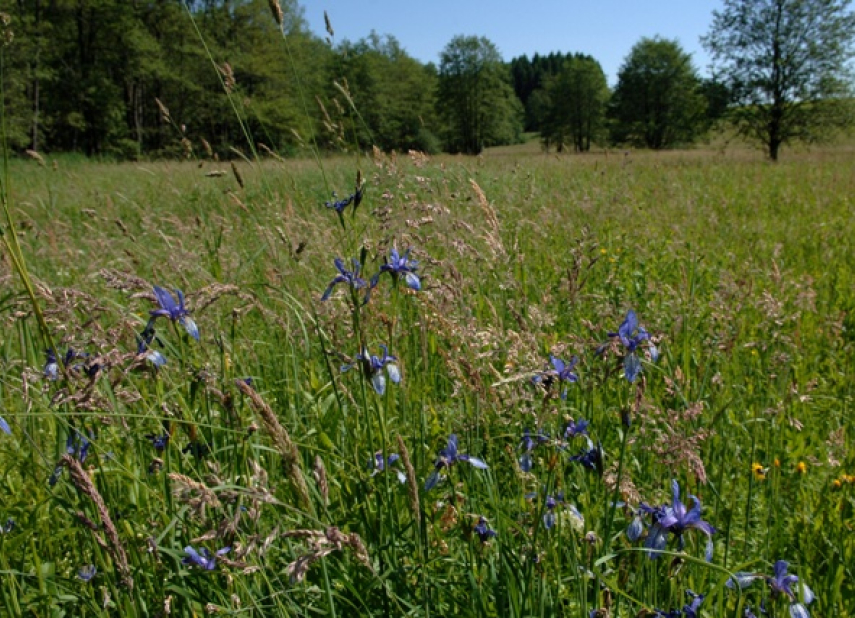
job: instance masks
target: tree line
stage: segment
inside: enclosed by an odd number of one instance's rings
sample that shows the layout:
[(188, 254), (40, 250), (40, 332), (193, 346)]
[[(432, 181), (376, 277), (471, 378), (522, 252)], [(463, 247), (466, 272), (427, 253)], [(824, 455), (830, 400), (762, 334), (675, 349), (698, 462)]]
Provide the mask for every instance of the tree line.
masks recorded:
[(3, 95), (6, 140), (15, 150), (70, 151), (121, 158), (230, 155), (230, 148), (248, 144), (287, 156), (309, 147), (324, 150), (372, 148), (477, 154), (485, 147), (519, 142), (525, 132), (537, 132), (547, 149), (587, 151), (596, 145), (618, 144), (658, 149), (691, 144), (725, 119), (747, 136), (762, 143), (774, 160), (781, 145), (796, 139), (814, 139), (850, 119), (848, 67), (855, 27), (848, 0), (725, 0), (703, 41), (717, 63), (713, 78), (701, 78), (679, 42), (657, 37), (641, 39), (633, 46), (620, 69), (616, 86), (610, 89), (600, 63), (589, 55), (576, 53), (522, 56), (505, 63), (494, 44), (485, 37), (457, 36), (446, 45), (437, 64), (415, 61), (394, 37), (373, 33), (361, 40), (336, 42), (330, 22), (324, 39), (311, 33), (296, 0), (1, 0)]

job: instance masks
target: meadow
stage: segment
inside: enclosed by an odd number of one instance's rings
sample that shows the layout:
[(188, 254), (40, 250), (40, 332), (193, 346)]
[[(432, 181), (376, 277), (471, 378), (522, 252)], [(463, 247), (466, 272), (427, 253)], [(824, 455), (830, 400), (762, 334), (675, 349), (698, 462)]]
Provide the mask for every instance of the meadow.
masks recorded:
[(0, 297), (0, 414), (9, 431), (0, 432), (0, 611), (3, 616), (580, 616), (855, 616), (855, 453), (851, 452), (855, 305), (855, 149), (842, 145), (787, 153), (774, 165), (754, 151), (734, 148), (655, 153), (617, 151), (555, 156), (528, 149), (499, 149), (474, 158), (379, 152), (300, 160), (97, 163), (66, 157), (10, 161)]

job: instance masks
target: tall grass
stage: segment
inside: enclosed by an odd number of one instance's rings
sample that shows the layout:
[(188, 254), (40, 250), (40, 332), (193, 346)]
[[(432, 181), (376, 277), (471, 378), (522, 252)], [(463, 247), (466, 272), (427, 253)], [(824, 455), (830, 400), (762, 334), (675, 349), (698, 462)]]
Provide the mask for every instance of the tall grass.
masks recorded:
[[(312, 163), (270, 161), (243, 171), (243, 190), (232, 176), (209, 177), (193, 164), (100, 165), (59, 159), (56, 170), (14, 160), (16, 234), (48, 326), (62, 356), (67, 348), (89, 353), (102, 368), (91, 377), (72, 361), (67, 384), (43, 377), (44, 352), (27, 299), (5, 260), (2, 408), (13, 434), (1, 438), (3, 519), (16, 522), (2, 537), (3, 604), (13, 616), (30, 612), (93, 615), (115, 612), (191, 614), (207, 606), (259, 614), (584, 615), (609, 603), (611, 615), (634, 615), (641, 608), (682, 609), (687, 588), (708, 595), (701, 607), (706, 616), (728, 614), (766, 594), (762, 582), (739, 593), (723, 585), (734, 571), (768, 572), (779, 558), (816, 592), (815, 614), (851, 615), (852, 458), (848, 451), (853, 285), (848, 151), (808, 154), (773, 167), (755, 158), (728, 155), (451, 158), (377, 155), (366, 167), (365, 199), (341, 227)], [(703, 501), (702, 517), (717, 529), (712, 563), (703, 561), (705, 535), (686, 532), (684, 550), (672, 540), (658, 560), (624, 535), (638, 505), (670, 503), (670, 479)], [(84, 465), (105, 502), (127, 553), (134, 586), (129, 590), (106, 546), (97, 510), (66, 473), (51, 487), (56, 442), (75, 431), (92, 440)], [(365, 278), (376, 272), (393, 244), (419, 260), (420, 292), (384, 274), (366, 305), (342, 283), (325, 303), (319, 296), (336, 275), (332, 257), (362, 257)], [(155, 304), (152, 284), (183, 289), (202, 336), (198, 343), (166, 322), (158, 323), (156, 347), (168, 360), (159, 370), (137, 355), (137, 338)], [(662, 353), (632, 385), (624, 378), (618, 349), (596, 354), (632, 307)], [(339, 372), (365, 346), (374, 355), (382, 342), (396, 358), (403, 378), (379, 396), (361, 371)], [(460, 451), (485, 460), (487, 471), (457, 463), (432, 491), (423, 488), (450, 433), (459, 437)], [(547, 368), (549, 355), (581, 358), (566, 395), (532, 385), (531, 377)], [(591, 444), (603, 443), (603, 473), (570, 459), (587, 449), (585, 437), (559, 441), (569, 418), (589, 420)], [(399, 436), (408, 450), (417, 485), (374, 467), (374, 453), (399, 453)], [(265, 403), (291, 438), (297, 459), (289, 463), (246, 390)], [(182, 563), (186, 546), (230, 549), (210, 571)], [(353, 190), (353, 162), (327, 158), (324, 171), (342, 194)], [(521, 470), (523, 429), (550, 434), (532, 453), (532, 470)], [(554, 527), (545, 528), (546, 497), (559, 494)], [(482, 515), (497, 535), (482, 542), (474, 528)], [(92, 563), (98, 570), (92, 581), (80, 580), (77, 570)], [(162, 453), (148, 439), (170, 433)]]
[[(8, 615), (198, 615), (204, 612), (254, 615), (633, 616), (644, 610), (693, 615), (692, 592), (705, 595), (699, 615), (742, 615), (746, 607), (784, 615), (803, 604), (815, 615), (853, 616), (853, 459), (849, 449), (853, 341), (852, 150), (842, 147), (797, 155), (775, 166), (746, 151), (558, 156), (502, 151), (474, 158), (374, 153), (291, 161), (255, 158), (230, 169), (217, 161), (108, 165), (75, 160), (9, 161), (5, 200), (0, 388), (0, 411), (12, 434), (0, 434), (0, 604)], [(689, 508), (698, 496), (702, 519), (714, 527), (712, 559), (706, 561), (707, 528), (663, 531), (674, 481)], [(187, 315), (149, 319), (158, 306), (154, 286), (183, 290), (201, 339), (185, 330)], [(767, 584), (779, 559), (817, 594), (810, 605), (795, 584), (791, 596)], [(627, 349), (613, 335), (632, 309), (651, 337)], [(418, 261), (419, 290), (388, 270), (392, 248)], [(575, 357), (574, 381), (561, 380), (550, 359)], [(767, 574), (744, 591), (726, 584), (738, 573)], [(641, 361), (641, 375), (629, 382), (625, 357)], [(340, 214), (327, 203), (359, 194)], [(334, 263), (350, 271), (367, 285), (352, 285)], [(46, 365), (45, 347), (57, 356), (56, 372)], [(587, 436), (566, 430), (588, 420)]]

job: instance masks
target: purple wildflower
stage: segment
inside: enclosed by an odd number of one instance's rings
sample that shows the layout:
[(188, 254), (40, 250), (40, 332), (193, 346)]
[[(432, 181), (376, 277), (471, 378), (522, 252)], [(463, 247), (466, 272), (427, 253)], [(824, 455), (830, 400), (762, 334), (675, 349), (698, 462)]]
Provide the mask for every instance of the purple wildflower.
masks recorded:
[(588, 436), (588, 428), (590, 424), (588, 420), (581, 419), (577, 422), (571, 418), (565, 430), (564, 435), (565, 440), (573, 438), (580, 435)]
[[(574, 356), (566, 363), (561, 359), (550, 354), (550, 361), (552, 368), (541, 372), (535, 375), (532, 380), (536, 385), (541, 384), (548, 390), (556, 380), (560, 383), (574, 383), (578, 381), (578, 376), (573, 370), (578, 362), (578, 357)], [(566, 385), (561, 392), (561, 398), (566, 400), (567, 392)]]
[(372, 288), (376, 286), (379, 280), (380, 275), (384, 272), (388, 272), (393, 278), (396, 283), (399, 277), (403, 277), (407, 286), (414, 291), (419, 291), (421, 287), (420, 279), (415, 272), (418, 266), (418, 261), (409, 258), (410, 248), (401, 255), (396, 248), (392, 246), (388, 260), (384, 257), (384, 263), (377, 274), (372, 277), (371, 284)]
[(56, 354), (53, 349), (45, 349), (46, 357), (46, 363), (43, 370), (43, 373), (46, 378), (53, 381), (57, 380), (59, 375), (59, 368)]
[(764, 579), (771, 590), (773, 597), (785, 597), (790, 603), (789, 611), (791, 618), (809, 618), (809, 613), (806, 606), (813, 602), (815, 596), (810, 587), (802, 582), (798, 588), (794, 590), (793, 586), (800, 583), (798, 576), (788, 574), (788, 562), (779, 559), (774, 566), (774, 575), (770, 576), (756, 573), (740, 572), (735, 573), (726, 583), (726, 587), (743, 589), (758, 579)]
[(569, 457), (570, 461), (575, 461), (579, 463), (589, 470), (596, 470), (602, 477), (603, 469), (603, 454), (602, 445), (599, 441), (596, 446), (593, 446), (586, 451), (584, 451), (578, 455)]
[(332, 192), (332, 201), (325, 202), (325, 207), (335, 210), (340, 215), (342, 214), (346, 207), (353, 203), (354, 207), (354, 211), (361, 203), (363, 195), (363, 188), (360, 184), (354, 193), (343, 199), (337, 200), (337, 196), (336, 192)]
[(191, 546), (183, 548), (186, 555), (182, 560), (182, 564), (189, 565), (194, 565), (210, 571), (215, 569), (217, 559), (230, 551), (231, 547), (226, 547), (219, 550), (213, 556), (207, 548), (202, 548), (201, 553)]
[(94, 578), (97, 573), (97, 569), (94, 564), (90, 564), (80, 568), (78, 571), (78, 578), (85, 582), (89, 582)]
[(523, 438), (520, 447), (523, 451), (523, 453), (519, 460), (520, 468), (525, 472), (529, 472), (533, 464), (531, 453), (536, 447), (549, 441), (549, 436), (543, 432), (539, 432), (532, 437), (528, 428), (525, 428)]
[(161, 352), (151, 349), (151, 344), (155, 341), (161, 342), (156, 337), (155, 323), (156, 317), (152, 316), (148, 321), (143, 331), (137, 335), (137, 354), (142, 355), (156, 367), (162, 367), (167, 361)]
[[(392, 466), (400, 460), (400, 456), (396, 453), (392, 453), (384, 460), (382, 451), (378, 451), (374, 455), (372, 463), (374, 469), (372, 472), (371, 477), (387, 469), (392, 469)], [(396, 468), (394, 470), (400, 483), (406, 483), (406, 475), (400, 470)]]
[(687, 618), (698, 618), (698, 611), (700, 606), (705, 598), (705, 595), (695, 593), (688, 588), (685, 592), (690, 602), (683, 607), (683, 615)]
[(474, 530), (483, 544), (497, 535), (496, 531), (490, 528), (486, 519), (482, 516), (481, 516), (478, 523), (474, 526)]
[(164, 451), (168, 445), (170, 438), (169, 432), (165, 432), (164, 434), (160, 435), (150, 434), (146, 434), (144, 437), (150, 441), (155, 449), (159, 453)]
[(451, 434), (448, 439), (446, 448), (441, 450), (437, 459), (434, 465), (434, 470), (425, 483), (425, 490), (429, 491), (440, 481), (441, 477), (440, 473), (443, 468), (448, 468), (460, 461), (466, 462), (479, 469), (487, 469), (488, 465), (481, 459), (464, 454), (458, 452), (458, 442), (456, 434)]
[(643, 327), (639, 326), (636, 314), (633, 310), (629, 310), (624, 320), (619, 327), (617, 332), (609, 332), (608, 337), (617, 337), (626, 350), (624, 358), (624, 375), (631, 384), (641, 372), (642, 368), (637, 352), (637, 348), (642, 342), (647, 341), (652, 360), (656, 361), (658, 357), (658, 349), (651, 343), (649, 334)]
[(370, 293), (369, 284), (360, 276), (362, 267), (359, 261), (355, 258), (352, 259), (353, 271), (348, 271), (345, 267), (344, 259), (339, 258), (335, 258), (334, 262), (339, 273), (333, 280), (326, 289), (321, 298), (322, 301), (326, 301), (330, 297), (335, 286), (341, 283), (347, 284), (352, 290), (356, 290), (364, 288), (369, 288), (364, 299), (363, 304), (367, 303)]
[[(76, 429), (72, 429), (66, 440), (66, 453), (71, 456), (77, 459), (81, 464), (85, 462), (91, 444), (90, 440)], [(49, 479), (49, 485), (52, 487), (56, 485), (64, 469), (62, 465), (57, 465)], [(90, 438), (93, 436), (90, 431)]]
[(189, 317), (190, 312), (185, 306), (185, 299), (181, 290), (177, 289), (174, 290), (178, 300), (177, 303), (171, 294), (165, 289), (155, 285), (153, 289), (160, 308), (149, 312), (152, 317), (165, 317), (174, 322), (178, 322), (193, 339), (200, 340), (200, 336), (198, 328), (193, 320)]
[(345, 372), (351, 369), (354, 365), (359, 364), (364, 376), (371, 382), (372, 386), (377, 394), (381, 395), (385, 394), (386, 382), (383, 372), (384, 367), (391, 381), (396, 384), (400, 383), (401, 377), (400, 371), (396, 363), (397, 357), (388, 354), (388, 348), (381, 344), (380, 347), (383, 353), (381, 357), (371, 355), (366, 348), (360, 353), (356, 355), (356, 362), (341, 367), (341, 371)]
[(709, 523), (701, 519), (701, 502), (696, 496), (690, 496), (694, 506), (689, 510), (680, 499), (680, 489), (677, 481), (672, 479), (672, 504), (655, 507), (651, 507), (644, 504), (640, 505), (640, 510), (652, 516), (653, 522), (644, 545), (650, 550), (649, 555), (652, 558), (658, 557), (658, 553), (665, 548), (668, 533), (675, 535), (678, 540), (678, 546), (681, 551), (684, 546), (683, 533), (690, 529), (695, 529), (707, 535), (708, 541), (705, 556), (707, 561), (711, 561), (713, 548), (712, 537), (716, 530)]
[(9, 435), (11, 435), (11, 429), (7, 421), (2, 417), (0, 417), (0, 430)]

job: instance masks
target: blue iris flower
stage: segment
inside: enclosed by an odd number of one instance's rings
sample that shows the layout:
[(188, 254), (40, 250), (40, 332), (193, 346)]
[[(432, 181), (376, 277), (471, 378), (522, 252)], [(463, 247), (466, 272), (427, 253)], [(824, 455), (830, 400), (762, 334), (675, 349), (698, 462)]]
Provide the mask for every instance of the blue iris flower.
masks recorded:
[(617, 337), (626, 350), (624, 358), (624, 375), (629, 382), (633, 383), (642, 370), (641, 362), (637, 353), (637, 349), (641, 343), (647, 341), (651, 357), (654, 362), (658, 359), (658, 349), (650, 341), (649, 333), (643, 327), (639, 326), (637, 316), (634, 310), (629, 310), (624, 320), (619, 327), (616, 333), (612, 332), (608, 333), (608, 337)]
[(45, 349), (46, 357), (46, 361), (43, 372), (45, 377), (50, 380), (58, 380), (59, 368), (56, 354), (53, 349)]
[(698, 618), (698, 610), (706, 595), (697, 594), (690, 590), (686, 590), (686, 594), (689, 599), (689, 603), (685, 605), (681, 611), (677, 609), (672, 609), (668, 612), (656, 608), (651, 615), (658, 618)]
[(388, 354), (388, 348), (381, 344), (380, 347), (383, 353), (381, 357), (370, 354), (367, 349), (356, 355), (356, 362), (341, 367), (341, 372), (346, 372), (355, 365), (359, 365), (365, 377), (368, 378), (377, 394), (382, 395), (385, 393), (386, 381), (383, 371), (385, 369), (391, 381), (396, 384), (400, 383), (401, 377), (400, 371), (396, 363), (397, 357)]
[(153, 289), (160, 308), (149, 312), (152, 317), (165, 317), (174, 322), (177, 321), (186, 331), (191, 337), (198, 341), (200, 338), (199, 330), (194, 321), (189, 316), (190, 311), (186, 309), (184, 296), (181, 290), (177, 289), (174, 290), (178, 299), (177, 303), (171, 294), (165, 289), (155, 285)]
[(339, 273), (333, 280), (326, 289), (321, 298), (322, 301), (326, 301), (330, 297), (335, 286), (341, 283), (345, 283), (353, 290), (368, 288), (363, 304), (368, 303), (370, 292), (370, 288), (368, 283), (360, 276), (362, 267), (359, 261), (355, 258), (352, 259), (353, 271), (347, 270), (343, 259), (339, 258), (335, 258), (334, 263)]
[[(72, 457), (76, 458), (81, 464), (85, 462), (91, 444), (90, 440), (76, 429), (72, 429), (66, 440), (66, 453)], [(52, 487), (56, 485), (64, 469), (65, 468), (61, 465), (55, 467), (54, 471), (49, 479), (49, 485)], [(90, 431), (90, 438), (93, 436)]]
[(144, 437), (150, 441), (157, 452), (163, 452), (167, 448), (170, 438), (170, 434), (166, 431), (163, 435), (147, 434)]
[(683, 607), (683, 613), (686, 618), (698, 618), (698, 614), (699, 608), (705, 598), (705, 595), (695, 593), (688, 588), (685, 592), (690, 602)]
[[(552, 368), (541, 372), (535, 375), (532, 380), (536, 385), (541, 384), (548, 390), (556, 380), (560, 383), (574, 383), (578, 381), (578, 376), (573, 370), (578, 362), (578, 357), (574, 356), (566, 363), (561, 359), (550, 354), (550, 361)], [(561, 398), (566, 400), (567, 392), (566, 385), (561, 392)]]
[(2, 417), (0, 417), (0, 430), (9, 435), (11, 435), (11, 429), (9, 425), (6, 420)]
[[(559, 505), (568, 508), (574, 518), (581, 522), (584, 522), (584, 518), (575, 505), (569, 503), (565, 501), (565, 496), (563, 491), (559, 491), (554, 495), (547, 495), (544, 502), (545, 511), (542, 517), (544, 527), (548, 530), (554, 527), (556, 520), (556, 510)], [(532, 499), (536, 497), (537, 493), (530, 493), (525, 496), (526, 499)]]
[(94, 578), (97, 573), (97, 569), (94, 565), (90, 564), (80, 568), (78, 571), (78, 578), (85, 582), (89, 582)]
[(573, 438), (580, 435), (588, 436), (588, 429), (590, 422), (584, 419), (580, 419), (575, 421), (571, 418), (565, 430), (564, 435), (565, 440)]
[(337, 200), (337, 196), (336, 192), (332, 192), (332, 201), (325, 202), (325, 207), (335, 210), (340, 215), (342, 214), (346, 207), (353, 203), (354, 207), (354, 211), (360, 204), (363, 197), (363, 186), (359, 179), (358, 175), (357, 187), (354, 193), (343, 199)]
[(773, 567), (774, 573), (771, 577), (763, 574), (741, 572), (735, 573), (726, 583), (727, 587), (743, 589), (758, 579), (764, 579), (771, 590), (773, 597), (786, 597), (790, 603), (789, 612), (792, 618), (809, 618), (809, 613), (806, 606), (813, 602), (815, 595), (811, 589), (803, 583), (796, 590), (792, 587), (799, 583), (799, 577), (788, 573), (789, 564), (783, 560), (778, 560)]
[(698, 530), (706, 535), (708, 539), (705, 555), (706, 561), (711, 561), (713, 550), (712, 536), (716, 531), (709, 523), (701, 519), (701, 502), (696, 496), (690, 496), (693, 503), (692, 509), (687, 509), (686, 505), (681, 501), (679, 484), (676, 480), (672, 480), (672, 504), (655, 507), (651, 507), (644, 504), (640, 505), (640, 510), (652, 516), (653, 521), (644, 546), (650, 550), (649, 557), (654, 558), (658, 557), (659, 552), (664, 549), (667, 543), (667, 536), (670, 532), (678, 538), (678, 547), (681, 551), (684, 547), (683, 534), (690, 529)]
[(464, 454), (458, 452), (458, 442), (456, 434), (451, 434), (448, 439), (446, 448), (441, 450), (437, 459), (434, 465), (435, 469), (425, 483), (425, 490), (429, 491), (440, 481), (442, 469), (450, 467), (460, 461), (466, 462), (479, 469), (487, 469), (488, 465), (481, 459)]
[(634, 542), (641, 538), (644, 531), (644, 525), (640, 515), (636, 514), (626, 530), (626, 535), (630, 542)]
[(549, 441), (549, 436), (542, 432), (538, 432), (533, 437), (527, 427), (524, 431), (523, 437), (520, 448), (524, 451), (519, 460), (520, 468), (525, 472), (529, 472), (533, 465), (531, 453), (536, 447)]
[(190, 546), (183, 548), (186, 555), (182, 560), (182, 564), (189, 565), (194, 565), (210, 571), (215, 569), (217, 559), (230, 551), (230, 547), (222, 548), (212, 555), (207, 548), (202, 548), (201, 552)]
[[(72, 348), (68, 348), (63, 358), (63, 364), (70, 372), (75, 374), (84, 373), (91, 378), (96, 376), (100, 368), (99, 364), (91, 361), (89, 353), (76, 351)], [(45, 349), (46, 357), (46, 362), (43, 371), (43, 375), (49, 380), (54, 381), (59, 378), (59, 365), (56, 353), (53, 349)], [(84, 362), (74, 364), (75, 359), (83, 360)]]
[(496, 531), (490, 528), (486, 519), (482, 515), (478, 522), (474, 527), (474, 530), (483, 544), (497, 535)]
[(163, 366), (167, 361), (161, 352), (151, 349), (151, 344), (156, 340), (160, 343), (159, 339), (156, 338), (156, 334), (155, 325), (156, 317), (152, 316), (148, 321), (143, 331), (137, 335), (137, 354), (142, 355), (154, 365), (157, 367)]
[(385, 263), (380, 267), (380, 271), (372, 277), (371, 284), (372, 288), (376, 286), (382, 273), (389, 272), (397, 283), (398, 277), (403, 277), (407, 286), (414, 291), (419, 291), (421, 287), (420, 279), (415, 272), (418, 266), (418, 262), (409, 257), (410, 249), (399, 255), (397, 248), (393, 247), (390, 250), (390, 255), (388, 259), (384, 258)]
[(579, 463), (587, 469), (597, 471), (602, 477), (603, 469), (603, 453), (602, 444), (598, 442), (596, 446), (591, 446), (588, 450), (584, 451), (578, 455), (572, 456), (568, 459)]
[(73, 430), (71, 434), (67, 437), (66, 444), (66, 452), (70, 455), (77, 458), (82, 464), (86, 460), (91, 443), (89, 439), (77, 430)]
[[(372, 464), (374, 468), (371, 475), (373, 476), (387, 469), (392, 469), (393, 465), (397, 463), (400, 459), (400, 457), (397, 453), (393, 453), (384, 459), (382, 451), (378, 451), (374, 455)], [(394, 470), (400, 483), (406, 483), (406, 475), (400, 470), (396, 468)]]

